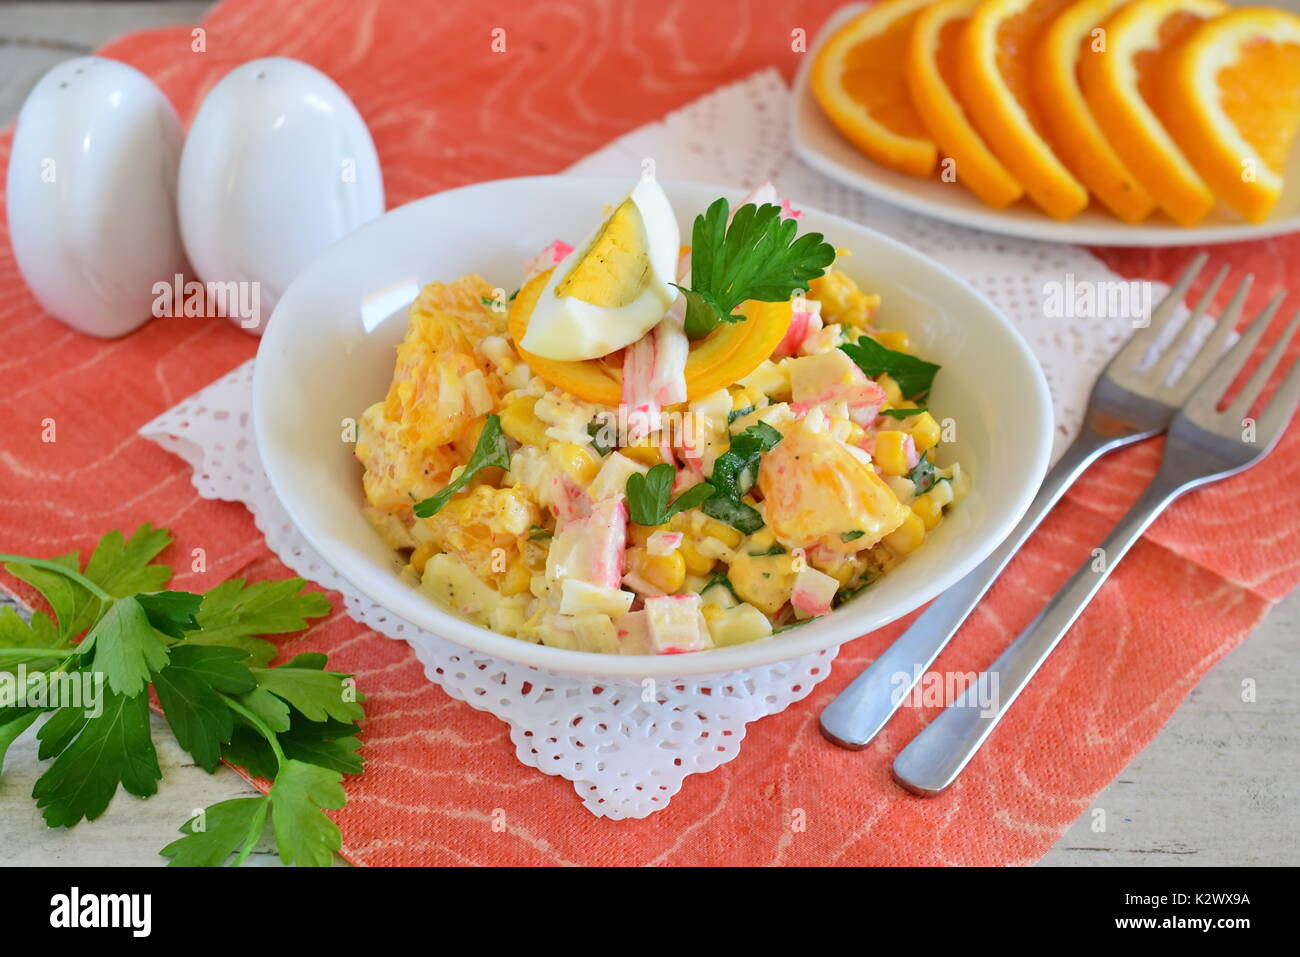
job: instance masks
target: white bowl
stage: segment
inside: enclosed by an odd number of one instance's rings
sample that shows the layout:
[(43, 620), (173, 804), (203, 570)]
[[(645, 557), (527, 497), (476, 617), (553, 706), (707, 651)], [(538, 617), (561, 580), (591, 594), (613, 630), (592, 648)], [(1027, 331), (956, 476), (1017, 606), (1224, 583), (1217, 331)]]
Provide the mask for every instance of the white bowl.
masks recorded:
[[(557, 176), (486, 182), (430, 196), (394, 210), (337, 242), (295, 279), (277, 305), (257, 353), (253, 412), (260, 456), (272, 484), (295, 524), (324, 560), (367, 596), (401, 619), (476, 651), (557, 672), (620, 678), (664, 678), (723, 673), (786, 660), (840, 644), (910, 613), (964, 576), (1010, 532), (1035, 494), (1047, 465), (1052, 439), (1051, 410), (1046, 382), (1025, 342), (987, 300), (933, 261), (883, 235), (834, 215), (807, 208), (800, 230), (820, 230), (832, 243), (854, 251), (840, 266), (867, 288), (883, 295), (879, 326), (906, 329), (920, 354), (942, 364), (929, 404), (939, 419), (954, 418), (956, 441), (941, 447), (940, 463), (959, 460), (972, 477), (972, 490), (918, 551), (853, 601), (823, 618), (763, 641), (699, 653), (663, 656), (619, 656), (555, 649), (502, 636), (457, 618), (397, 575), (401, 563), (364, 518), (360, 467), (342, 437), (343, 425), (385, 394), (393, 371), (394, 349), (406, 330), (405, 308), (421, 284), (477, 272), (509, 292), (519, 281), (522, 261), (556, 238), (580, 238), (631, 185), (620, 178)], [(686, 237), (695, 216), (722, 194), (735, 202), (744, 190), (688, 183), (664, 183)]]

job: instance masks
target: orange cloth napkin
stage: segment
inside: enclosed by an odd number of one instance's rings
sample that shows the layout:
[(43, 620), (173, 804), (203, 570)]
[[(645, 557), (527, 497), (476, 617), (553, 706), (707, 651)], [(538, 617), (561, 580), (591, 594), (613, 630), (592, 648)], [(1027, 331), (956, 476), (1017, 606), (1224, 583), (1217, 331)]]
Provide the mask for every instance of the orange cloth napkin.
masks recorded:
[[(823, 705), (909, 623), (909, 619), (844, 646), (831, 677), (808, 699), (752, 726), (739, 758), (710, 774), (691, 777), (668, 808), (642, 820), (608, 822), (583, 811), (569, 783), (518, 764), (502, 721), (452, 700), (429, 682), (406, 646), (364, 629), (337, 609), (328, 619), (286, 643), (285, 652), (328, 651), (335, 667), (354, 672), (367, 695), (366, 774), (348, 779), (349, 805), (336, 814), (348, 859), (363, 864), (1003, 864), (1034, 862), (1155, 733), (1205, 672), (1246, 635), (1300, 578), (1297, 495), (1300, 439), (1295, 428), (1261, 467), (1178, 503), (1134, 549), (956, 785), (939, 799), (912, 798), (889, 781), (891, 758), (930, 718), (926, 709), (904, 709), (868, 751), (850, 754), (822, 741), (815, 724)], [(557, 171), (621, 134), (761, 67), (775, 65), (789, 79), (798, 64), (791, 31), (813, 35), (838, 4), (834, 0), (663, 5), (571, 0), (565, 4), (320, 0), (279, 5), (227, 0), (202, 23), (206, 52), (194, 53), (190, 28), (170, 28), (127, 36), (102, 51), (154, 76), (188, 122), (206, 90), (241, 61), (270, 54), (300, 58), (330, 74), (351, 96), (376, 137), (391, 206), (474, 180)], [(242, 506), (198, 499), (185, 464), (135, 434), (138, 427), (254, 354), (256, 342), (220, 319), (156, 319), (128, 338), (108, 343), (83, 337), (42, 314), (17, 273), (6, 233), (0, 247), (0, 415), (0, 546), (38, 555), (90, 547), (103, 531), (148, 520), (173, 529), (178, 540), (163, 557), (177, 567), (176, 587), (200, 590), (233, 575), (284, 577)], [(1158, 459), (1155, 442), (1113, 457), (1087, 476), (1048, 520), (937, 663), (939, 671), (974, 671), (989, 663), (1085, 558), (1144, 485)], [(1213, 260), (1257, 272), (1255, 305), (1277, 284), (1300, 293), (1300, 276), (1286, 267), (1300, 252), (1300, 237), (1210, 248)], [(1170, 279), (1190, 253), (1110, 250), (1098, 254), (1125, 276)], [(206, 574), (188, 571), (195, 547), (207, 552)], [(496, 28), (505, 29), (506, 53), (492, 52)], [(56, 442), (41, 441), (46, 418), (56, 422)], [(12, 133), (0, 136), (0, 161), (7, 163)]]

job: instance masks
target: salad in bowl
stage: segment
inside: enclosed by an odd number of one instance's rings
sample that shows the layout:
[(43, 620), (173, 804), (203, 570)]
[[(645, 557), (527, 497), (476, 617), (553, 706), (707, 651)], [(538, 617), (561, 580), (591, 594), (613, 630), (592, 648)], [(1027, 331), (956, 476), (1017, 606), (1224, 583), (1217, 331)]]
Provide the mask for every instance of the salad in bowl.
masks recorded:
[(967, 494), (972, 477), (944, 448), (953, 423), (927, 406), (939, 366), (917, 353), (907, 333), (878, 321), (882, 297), (840, 268), (851, 252), (802, 227), (803, 214), (767, 183), (733, 206), (722, 197), (697, 212), (687, 237), (660, 183), (643, 178), (575, 245), (558, 238), (522, 264), (512, 291), (474, 274), (424, 284), (410, 307), (388, 387), (359, 416), (354, 450), (367, 520), (400, 558), (402, 576), (445, 611), (518, 641), (571, 651), (640, 655), (696, 652), (766, 640), (853, 601), (916, 552)]

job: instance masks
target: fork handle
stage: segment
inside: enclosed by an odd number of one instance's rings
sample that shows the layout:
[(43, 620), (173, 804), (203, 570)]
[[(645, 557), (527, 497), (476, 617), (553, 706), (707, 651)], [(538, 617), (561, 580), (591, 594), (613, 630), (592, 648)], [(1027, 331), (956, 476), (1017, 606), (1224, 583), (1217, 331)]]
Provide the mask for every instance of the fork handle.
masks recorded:
[[(1162, 482), (1158, 476), (1102, 543), (1100, 569), (1093, 558), (1083, 564), (1054, 598), (1004, 652), (989, 667), (976, 684), (966, 690), (911, 741), (896, 758), (893, 767), (895, 779), (908, 790), (924, 796), (939, 794), (953, 782), (1010, 708), (1017, 697), (1107, 579), (1112, 570), (1168, 504), (1188, 488), (1178, 482)], [(979, 700), (991, 691), (992, 703)]]
[(835, 744), (855, 751), (863, 748), (876, 736), (985, 594), (989, 587), (1063, 494), (1101, 454), (1145, 436), (1139, 435), (1101, 435), (1087, 424), (1047, 475), (1040, 489), (1016, 528), (986, 560), (938, 597), (910, 627), (823, 710), (820, 720), (822, 733)]

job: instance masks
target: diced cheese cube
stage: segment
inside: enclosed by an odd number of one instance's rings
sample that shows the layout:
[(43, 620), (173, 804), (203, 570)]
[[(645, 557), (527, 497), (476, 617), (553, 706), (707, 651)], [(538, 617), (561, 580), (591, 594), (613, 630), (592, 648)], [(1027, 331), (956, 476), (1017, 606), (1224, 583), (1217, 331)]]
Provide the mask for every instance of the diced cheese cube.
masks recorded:
[(770, 360), (765, 360), (751, 372), (740, 380), (740, 384), (747, 388), (755, 388), (769, 396), (780, 396), (786, 394), (790, 387), (790, 380), (785, 363), (774, 363)]
[(689, 409), (697, 414), (711, 418), (721, 417), (725, 419), (732, 407), (732, 398), (727, 389), (721, 388), (690, 403)]
[(647, 598), (645, 603), (650, 643), (655, 654), (668, 654), (702, 650), (711, 647), (712, 642), (701, 609), (701, 602), (698, 595), (667, 595)]
[(490, 613), (488, 621), (489, 626), (493, 631), (513, 638), (524, 627), (526, 619), (523, 606), (519, 603), (507, 605), (503, 603)]
[(633, 474), (645, 474), (649, 471), (648, 467), (637, 462), (615, 450), (605, 457), (599, 471), (588, 487), (588, 493), (595, 502), (625, 492), (628, 478)]
[(810, 566), (806, 566), (796, 576), (791, 595), (791, 605), (800, 620), (827, 614), (830, 610), (832, 600), (840, 585), (838, 580)]
[(627, 613), (635, 597), (632, 592), (615, 589), (593, 584), (574, 578), (565, 578), (561, 584), (560, 613), (567, 615), (602, 615), (616, 617)]
[(572, 627), (578, 650), (604, 654), (617, 653), (620, 647), (614, 624), (608, 615), (600, 614), (578, 616), (574, 618)]
[(709, 586), (700, 592), (702, 602), (714, 604), (723, 609), (729, 609), (739, 604), (738, 600), (727, 586), (720, 583), (716, 583)]
[(741, 644), (768, 637), (772, 634), (771, 622), (763, 613), (753, 606), (746, 603), (741, 603), (725, 610), (711, 619), (708, 624), (713, 644), (718, 647)]
[(426, 563), (421, 586), (443, 605), (459, 615), (477, 624), (487, 624), (492, 611), (501, 602), (501, 595), (480, 579), (459, 559), (447, 553), (439, 553), (432, 556)]

